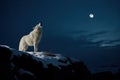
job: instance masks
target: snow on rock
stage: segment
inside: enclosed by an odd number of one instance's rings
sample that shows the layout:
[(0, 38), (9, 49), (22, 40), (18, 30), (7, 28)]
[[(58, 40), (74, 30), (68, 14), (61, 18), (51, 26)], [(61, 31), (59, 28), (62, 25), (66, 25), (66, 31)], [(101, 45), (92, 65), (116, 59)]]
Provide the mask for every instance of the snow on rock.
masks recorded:
[[(45, 68), (48, 68), (48, 64), (51, 64), (57, 67), (60, 68), (60, 65), (64, 65), (64, 66), (69, 65), (70, 63), (69, 61), (67, 61), (67, 58), (59, 54), (53, 54), (53, 53), (49, 53), (49, 52), (21, 52), (21, 51), (18, 51), (9, 47), (10, 46), (2, 45), (2, 47), (5, 47), (11, 50), (13, 54), (12, 53), (11, 60), (14, 56), (22, 56), (22, 54), (30, 55), (29, 54), (34, 55), (32, 56), (33, 59), (37, 60), (37, 61), (42, 61), (42, 62)], [(61, 62), (62, 60), (63, 62)], [(28, 54), (28, 53), (30, 53)], [(66, 61), (66, 62), (65, 62)]]
[[(36, 59), (36, 57), (42, 59), (43, 64), (44, 62), (44, 67), (47, 68), (49, 67), (46, 65), (51, 64), (52, 64), (57, 67), (60, 68), (60, 65), (64, 65), (65, 66), (70, 64), (69, 60), (68, 62), (67, 59), (67, 58), (59, 54), (55, 54), (47, 52), (26, 52), (33, 55), (33, 57), (34, 55)], [(60, 60), (62, 61), (64, 62), (60, 62)], [(66, 62), (65, 63), (65, 61), (66, 61)]]
[(5, 47), (9, 49), (13, 49), (9, 47), (10, 46), (4, 45), (0, 45), (1, 47)]
[(32, 76), (34, 76), (34, 74), (28, 71), (23, 69), (19, 69), (19, 72), (22, 76), (24, 74), (28, 74)]
[[(63, 56), (60, 54), (55, 54), (48, 52), (31, 52), (27, 51), (27, 52), (18, 51), (14, 49), (9, 47), (10, 46), (4, 45), (0, 45), (2, 47), (8, 48), (8, 49), (12, 51), (13, 54), (12, 54), (10, 59), (12, 60), (14, 57), (15, 56), (22, 56), (23, 54), (28, 55), (30, 54), (32, 58), (33, 59), (39, 62), (40, 61), (43, 63), (44, 67), (44, 68), (48, 68), (48, 65), (51, 64), (59, 68), (61, 68), (61, 65), (64, 66), (70, 65), (70, 63), (67, 58), (68, 57)], [(72, 62), (76, 62), (79, 60), (75, 59), (72, 59), (71, 57), (72, 61)], [(14, 65), (13, 63), (12, 65)]]

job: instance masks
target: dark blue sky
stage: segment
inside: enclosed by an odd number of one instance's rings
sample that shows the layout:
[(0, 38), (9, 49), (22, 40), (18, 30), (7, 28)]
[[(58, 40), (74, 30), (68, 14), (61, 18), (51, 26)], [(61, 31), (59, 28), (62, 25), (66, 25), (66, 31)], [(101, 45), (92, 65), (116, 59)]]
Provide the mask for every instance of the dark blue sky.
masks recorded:
[[(42, 22), (43, 28), (43, 35), (42, 40), (40, 44), (40, 51), (48, 51), (57, 53), (61, 53), (69, 56), (73, 56), (79, 58), (83, 58), (83, 56), (85, 61), (88, 57), (88, 56), (92, 58), (98, 56), (102, 56), (107, 53), (112, 53), (109, 55), (113, 55), (112, 52), (115, 54), (116, 61), (117, 61), (120, 50), (120, 0), (0, 0), (0, 44), (4, 44), (12, 47), (16, 49), (18, 49), (19, 41), (22, 36), (29, 33), (32, 29), (38, 22)], [(94, 14), (94, 18), (93, 19), (89, 18), (89, 17), (90, 12)], [(107, 55), (105, 58), (108, 57)]]

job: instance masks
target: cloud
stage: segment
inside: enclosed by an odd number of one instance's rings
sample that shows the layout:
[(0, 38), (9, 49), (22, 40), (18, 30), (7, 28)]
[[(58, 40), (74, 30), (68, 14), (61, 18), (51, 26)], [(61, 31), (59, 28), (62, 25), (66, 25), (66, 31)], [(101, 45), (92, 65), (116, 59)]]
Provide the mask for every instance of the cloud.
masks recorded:
[(91, 37), (94, 36), (98, 36), (103, 35), (107, 33), (107, 31), (98, 31), (100, 32), (96, 32), (88, 34), (87, 36)]
[[(120, 38), (112, 36), (115, 34), (112, 35), (112, 33), (107, 31), (101, 31), (93, 32), (83, 31), (85, 30), (79, 31), (80, 30), (74, 32), (73, 30), (73, 33), (70, 35), (68, 36), (70, 37), (75, 41), (80, 43), (77, 44), (80, 44), (88, 46), (98, 46), (102, 47), (111, 46), (115, 46), (120, 44)], [(86, 42), (83, 42), (84, 41)]]
[(83, 31), (75, 31), (68, 35), (69, 36), (75, 40), (77, 41), (78, 40), (84, 39), (94, 42), (94, 40), (98, 39), (102, 37), (104, 37), (104, 35), (105, 35), (109, 32), (105, 31), (101, 31), (95, 32), (86, 31), (82, 30)]
[(97, 44), (101, 47), (102, 47), (115, 46), (120, 45), (120, 39), (115, 39), (117, 40), (103, 40), (95, 42)]

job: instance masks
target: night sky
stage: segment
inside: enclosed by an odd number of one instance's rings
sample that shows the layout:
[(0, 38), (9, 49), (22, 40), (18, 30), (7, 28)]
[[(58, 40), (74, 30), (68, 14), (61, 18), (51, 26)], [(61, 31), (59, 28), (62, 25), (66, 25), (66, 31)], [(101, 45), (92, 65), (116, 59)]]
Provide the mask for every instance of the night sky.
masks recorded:
[[(120, 0), (0, 0), (0, 44), (7, 45), (13, 48), (18, 49), (19, 41), (22, 36), (27, 34), (31, 31), (34, 26), (40, 22), (42, 23), (43, 29), (43, 34), (42, 39), (39, 46), (39, 51), (46, 51), (55, 53), (59, 53), (65, 55), (70, 56), (81, 59), (85, 61), (88, 60), (92, 62), (93, 63), (98, 63), (101, 57), (104, 59), (102, 60), (107, 59), (105, 61), (114, 59), (116, 63), (120, 57), (120, 27)], [(90, 13), (94, 14), (94, 18), (90, 18), (89, 15)]]

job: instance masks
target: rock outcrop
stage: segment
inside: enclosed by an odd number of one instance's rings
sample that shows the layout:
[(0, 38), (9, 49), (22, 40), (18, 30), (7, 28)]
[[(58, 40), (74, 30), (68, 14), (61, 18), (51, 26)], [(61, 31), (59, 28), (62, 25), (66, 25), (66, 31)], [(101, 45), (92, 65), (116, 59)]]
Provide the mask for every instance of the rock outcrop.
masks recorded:
[(105, 71), (97, 73), (91, 73), (88, 69), (86, 65), (81, 61), (68, 57), (66, 57), (60, 54), (55, 54), (47, 52), (21, 52), (4, 45), (0, 45), (0, 80), (120, 80), (120, 71), (119, 69), (117, 73), (113, 73), (110, 71)]
[(4, 80), (42, 80), (40, 79), (45, 80), (78, 80), (82, 79), (87, 80), (90, 78), (90, 73), (88, 69), (87, 68), (84, 63), (78, 60), (72, 59), (68, 57), (65, 57), (59, 54), (55, 54), (46, 52), (35, 52), (37, 53), (31, 52), (21, 52), (14, 49), (10, 48), (6, 46), (0, 46), (0, 67), (1, 79)]

